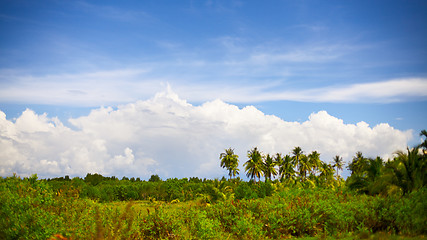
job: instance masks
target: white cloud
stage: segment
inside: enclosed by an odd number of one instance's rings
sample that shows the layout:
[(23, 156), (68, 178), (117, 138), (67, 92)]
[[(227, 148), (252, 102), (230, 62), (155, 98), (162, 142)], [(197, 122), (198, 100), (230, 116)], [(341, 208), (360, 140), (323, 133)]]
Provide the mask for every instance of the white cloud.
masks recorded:
[(149, 96), (154, 91), (158, 91), (162, 86), (157, 79), (142, 81), (138, 81), (149, 71), (145, 69), (121, 69), (117, 70), (100, 71), (83, 73), (35, 76), (15, 71), (5, 70), (0, 70), (0, 102), (11, 102), (54, 105), (83, 106), (92, 106), (108, 105), (134, 101), (139, 98)]
[(268, 65), (281, 64), (282, 66), (286, 66), (290, 64), (309, 64), (305, 67), (310, 67), (309, 65), (322, 64), (330, 63), (336, 61), (343, 61), (345, 56), (348, 56), (361, 50), (369, 48), (369, 46), (358, 45), (354, 45), (347, 43), (310, 43), (294, 45), (290, 45), (283, 43), (278, 43), (273, 41), (273, 43), (265, 43), (256, 47), (249, 55), (248, 61), (241, 63), (249, 64), (254, 66), (261, 65)]
[(405, 79), (398, 79), (380, 82), (376, 82), (357, 84), (334, 88), (326, 88), (322, 94), (322, 89), (318, 90), (313, 99), (314, 101), (333, 102), (401, 102), (406, 100), (423, 99), (427, 99), (427, 78), (409, 78)]
[[(280, 80), (255, 81), (251, 82), (242, 80), (230, 81), (207, 81), (191, 80), (192, 76), (183, 76), (179, 74), (175, 76), (155, 77), (149, 67), (140, 69), (135, 68), (73, 74), (67, 74), (36, 76), (27, 75), (14, 71), (0, 70), (0, 102), (7, 102), (39, 104), (94, 107), (99, 106), (108, 106), (131, 102), (150, 97), (153, 93), (165, 88), (169, 82), (180, 95), (192, 102), (202, 102), (220, 99), (228, 102), (241, 103), (254, 103), (258, 102), (284, 100), (306, 102), (385, 103), (415, 101), (425, 101), (427, 97), (427, 78), (411, 78), (393, 79), (385, 81), (310, 87), (305, 85), (303, 89), (296, 87), (289, 87), (288, 83)], [(186, 68), (190, 64), (195, 64), (192, 68), (203, 68), (194, 63), (185, 63), (181, 66), (174, 66), (174, 68)], [(220, 76), (225, 79), (232, 78), (234, 76)], [(188, 81), (179, 80), (189, 77)]]
[[(348, 162), (356, 151), (361, 151), (368, 157), (382, 156), (387, 158), (396, 150), (405, 148), (412, 135), (411, 131), (402, 132), (386, 124), (381, 124), (371, 127), (363, 122), (356, 124), (347, 124), (323, 111), (311, 114), (306, 122), (288, 122), (272, 115), (266, 115), (251, 105), (241, 109), (236, 106), (217, 100), (206, 102), (199, 106), (191, 105), (169, 89), (151, 99), (118, 106), (118, 108), (96, 108), (87, 116), (69, 120), (75, 129), (66, 128), (57, 118), (49, 118), (45, 115), (38, 115), (27, 108), (15, 122), (6, 119), (5, 114), (0, 111), (0, 176), (10, 175), (15, 172), (22, 176), (37, 173), (41, 176), (84, 175), (90, 172), (96, 172), (106, 175), (147, 177), (156, 173), (163, 177), (219, 177), (227, 173), (219, 167), (219, 155), (225, 148), (234, 147), (242, 165), (247, 160), (246, 151), (256, 146), (266, 153), (280, 152), (287, 154), (297, 145), (307, 152), (314, 150), (320, 151), (323, 161), (331, 161), (333, 156), (340, 155)], [(243, 169), (240, 174), (244, 176)]]
[[(204, 101), (219, 98), (227, 102), (246, 103), (251, 103), (267, 101), (275, 101), (282, 100), (302, 102), (318, 102), (341, 103), (387, 103), (417, 101), (423, 101), (427, 100), (427, 78), (406, 78), (404, 79), (395, 79), (386, 81), (363, 83), (349, 85), (331, 86), (314, 88), (298, 89), (285, 89), (284, 91), (279, 82), (270, 82), (267, 84), (263, 84), (240, 86), (219, 86), (214, 84), (200, 85), (177, 86), (176, 88), (181, 95), (191, 99), (191, 101)], [(216, 92), (215, 89), (221, 89)]]
[(427, 98), (427, 78), (406, 78), (404, 79), (396, 79), (379, 82), (374, 82), (337, 86), (331, 86), (316, 88), (309, 88), (305, 90), (291, 89), (282, 91), (278, 90), (274, 91), (260, 87), (258, 89), (254, 88), (243, 88), (244, 91), (239, 96), (223, 93), (223, 99), (234, 102), (255, 102), (270, 101), (285, 100), (307, 102), (317, 102), (360, 103), (387, 103), (413, 101), (425, 101)]

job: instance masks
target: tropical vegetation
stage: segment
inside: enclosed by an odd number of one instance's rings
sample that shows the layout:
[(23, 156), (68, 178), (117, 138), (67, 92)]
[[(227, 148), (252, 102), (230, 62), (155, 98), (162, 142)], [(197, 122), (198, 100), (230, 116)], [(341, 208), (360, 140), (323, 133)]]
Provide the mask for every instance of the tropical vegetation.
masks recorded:
[[(396, 152), (393, 158), (385, 160), (380, 157), (365, 157), (362, 152), (356, 152), (350, 163), (346, 166), (351, 174), (345, 181), (338, 173), (344, 166), (343, 158), (337, 155), (329, 162), (323, 161), (320, 152), (312, 151), (307, 154), (298, 146), (292, 149), (290, 154), (274, 153), (263, 153), (256, 146), (247, 152), (247, 160), (243, 165), (246, 175), (251, 180), (245, 181), (239, 177), (239, 158), (230, 147), (220, 154), (220, 166), (228, 170), (228, 179), (172, 178), (163, 180), (157, 175), (152, 175), (149, 179), (108, 177), (95, 173), (89, 173), (83, 178), (67, 176), (49, 179), (38, 179), (36, 174), (23, 178), (16, 175), (0, 178), (0, 239), (281, 239), (295, 237), (314, 237), (324, 239), (354, 239), (367, 238), (382, 239), (423, 238), (427, 232), (427, 148), (425, 139), (420, 145)], [(426, 131), (422, 131), (420, 136), (427, 137)]]

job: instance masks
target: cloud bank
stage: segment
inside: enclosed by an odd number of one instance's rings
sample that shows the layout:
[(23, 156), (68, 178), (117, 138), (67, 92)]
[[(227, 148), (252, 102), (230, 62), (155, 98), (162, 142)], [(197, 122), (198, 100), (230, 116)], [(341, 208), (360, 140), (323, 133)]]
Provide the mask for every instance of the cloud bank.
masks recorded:
[(323, 111), (311, 114), (305, 122), (289, 122), (272, 115), (267, 115), (252, 106), (241, 108), (216, 99), (197, 106), (190, 104), (169, 89), (148, 100), (121, 105), (116, 108), (103, 107), (92, 110), (89, 115), (69, 120), (70, 126), (66, 126), (56, 118), (51, 118), (44, 114), (40, 115), (29, 109), (25, 110), (17, 120), (8, 120), (4, 113), (0, 110), (0, 176), (8, 176), (15, 172), (22, 177), (36, 172), (40, 177), (71, 176), (84, 176), (88, 173), (97, 173), (108, 175), (148, 178), (152, 174), (159, 174), (162, 178), (177, 177), (220, 177), (228, 173), (219, 167), (219, 155), (225, 148), (232, 147), (240, 157), (241, 176), (245, 176), (242, 165), (247, 160), (246, 151), (256, 146), (266, 153), (290, 153), (295, 146), (300, 146), (306, 153), (317, 149), (321, 154), (321, 160), (329, 162), (336, 155), (341, 155), (347, 163), (356, 151), (362, 151), (366, 157), (374, 156), (390, 157), (394, 151), (406, 148), (407, 143), (412, 136), (412, 130), (400, 131), (385, 123), (370, 127), (367, 123), (347, 124)]

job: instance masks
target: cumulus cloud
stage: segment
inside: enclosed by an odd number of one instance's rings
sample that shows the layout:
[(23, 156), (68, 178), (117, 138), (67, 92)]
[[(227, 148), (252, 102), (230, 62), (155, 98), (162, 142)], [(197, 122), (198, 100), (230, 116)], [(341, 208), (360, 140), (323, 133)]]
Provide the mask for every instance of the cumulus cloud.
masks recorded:
[[(253, 106), (241, 108), (216, 99), (197, 106), (190, 104), (169, 89), (148, 100), (121, 105), (116, 108), (103, 107), (92, 110), (89, 115), (69, 120), (71, 126), (67, 127), (56, 118), (50, 118), (45, 114), (40, 115), (29, 109), (25, 110), (20, 117), (13, 121), (6, 119), (6, 115), (0, 111), (0, 176), (6, 176), (15, 172), (22, 176), (37, 173), (43, 177), (61, 176), (65, 175), (78, 176), (96, 172), (105, 175), (149, 178), (150, 174), (159, 174), (162, 178), (173, 177), (222, 177), (227, 172), (219, 167), (219, 155), (225, 148), (232, 147), (240, 157), (240, 165), (247, 161), (246, 152), (256, 146), (266, 153), (290, 153), (295, 146), (300, 146), (306, 153), (315, 150), (320, 151), (322, 160), (329, 162), (337, 154), (342, 156), (348, 163), (356, 151), (362, 151), (365, 156), (381, 156), (387, 158), (396, 150), (405, 148), (412, 135), (411, 131), (400, 131), (385, 123), (371, 127), (366, 123), (348, 124), (324, 111), (312, 113), (305, 122), (289, 122), (272, 115), (266, 115)], [(243, 169), (240, 174), (244, 176)]]

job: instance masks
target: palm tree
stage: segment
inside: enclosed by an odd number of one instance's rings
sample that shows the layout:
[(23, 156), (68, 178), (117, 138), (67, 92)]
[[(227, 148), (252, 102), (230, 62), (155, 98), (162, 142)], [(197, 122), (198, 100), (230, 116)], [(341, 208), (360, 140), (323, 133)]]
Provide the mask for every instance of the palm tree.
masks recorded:
[(393, 173), (394, 177), (393, 183), (401, 188), (404, 194), (409, 192), (420, 188), (426, 186), (427, 176), (427, 158), (423, 155), (419, 154), (419, 149), (420, 148), (416, 147), (411, 149), (407, 148), (407, 153), (400, 151), (396, 152), (396, 156), (392, 164), (388, 164), (387, 167), (391, 169)]
[(283, 164), (283, 159), (281, 153), (276, 153), (276, 156), (275, 154), (273, 161), (274, 159), (274, 164), (279, 167)]
[(298, 167), (300, 175), (302, 179), (302, 181), (305, 181), (307, 172), (308, 171), (311, 169), (311, 166), (307, 156), (305, 155), (301, 155), (299, 161)]
[(351, 175), (346, 181), (349, 188), (352, 189), (356, 190), (360, 193), (369, 193), (368, 188), (369, 182), (367, 176), (367, 168), (369, 167), (369, 163), (368, 159), (366, 159), (360, 151), (355, 153), (357, 154), (353, 157), (353, 158), (351, 163), (348, 165), (348, 169), (351, 171)]
[(308, 159), (310, 168), (310, 173), (311, 175), (316, 174), (313, 172), (317, 171), (317, 170), (321, 163), (320, 157), (320, 153), (317, 152), (317, 151), (313, 151), (308, 155)]
[(295, 170), (294, 171), (295, 164), (294, 166), (293, 161), (290, 155), (285, 155), (282, 159), (281, 163), (279, 166), (279, 175), (282, 182), (284, 178), (285, 179), (290, 179), (294, 178)]
[(293, 159), (293, 163), (294, 165), (298, 165), (299, 163), (300, 158), (303, 153), (302, 149), (298, 146), (294, 148), (292, 152), (293, 156), (294, 155), (292, 159)]
[(343, 160), (341, 156), (337, 155), (333, 158), (333, 165), (332, 165), (335, 169), (336, 167), (336, 177), (338, 181), (338, 179), (339, 173), (340, 172), (338, 171), (343, 169)]
[(367, 175), (370, 182), (373, 182), (377, 180), (377, 178), (381, 176), (382, 174), (382, 169), (384, 165), (384, 162), (382, 158), (378, 156), (374, 159), (368, 158), (369, 164), (366, 170), (367, 170)]
[(368, 163), (367, 159), (363, 156), (362, 152), (358, 151), (354, 157), (353, 157), (352, 161), (349, 165), (348, 168), (351, 172), (351, 175), (356, 174), (354, 175), (363, 176), (366, 169)]
[(424, 156), (425, 155), (427, 155), (427, 132), (426, 130), (422, 130), (420, 133), (421, 138), (423, 135), (424, 137), (424, 141), (420, 144), (417, 146), (422, 149), (423, 149)]
[(382, 158), (378, 156), (375, 159), (369, 158), (367, 168), (366, 166), (367, 177), (366, 182), (367, 180), (367, 191), (372, 195), (377, 194), (383, 192), (385, 192), (390, 184), (390, 180), (389, 176), (386, 175), (388, 174), (384, 174), (384, 162)]
[(332, 181), (333, 180), (334, 168), (331, 164), (328, 164), (322, 161), (321, 162), (319, 168), (320, 173), (319, 178), (324, 184), (329, 185)]
[(268, 178), (271, 182), (271, 178), (273, 175), (273, 177), (277, 175), (277, 170), (275, 169), (276, 163), (270, 156), (268, 153), (267, 156), (266, 156), (263, 168), (263, 171), (265, 178), (266, 183)]
[(237, 156), (234, 152), (234, 149), (230, 148), (225, 150), (225, 153), (221, 153), (220, 155), (220, 159), (221, 161), (220, 166), (227, 169), (229, 172), (229, 176), (231, 180), (232, 175), (234, 178), (238, 173), (239, 175), (238, 162), (238, 154)]
[(262, 174), (263, 166), (262, 155), (257, 148), (258, 147), (256, 147), (249, 151), (248, 152), (248, 156), (249, 160), (246, 162), (244, 164), (247, 177), (249, 177), (252, 179), (260, 178)]

